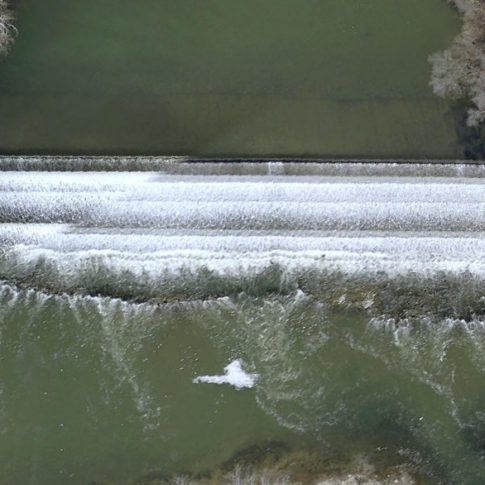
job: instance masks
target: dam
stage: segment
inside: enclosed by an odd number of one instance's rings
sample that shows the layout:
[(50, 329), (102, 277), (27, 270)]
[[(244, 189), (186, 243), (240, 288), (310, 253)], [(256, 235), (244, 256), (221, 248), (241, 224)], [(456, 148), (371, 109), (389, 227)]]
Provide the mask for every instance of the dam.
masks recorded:
[[(485, 453), (485, 165), (469, 163), (360, 162), (210, 161), (132, 157), (1, 157), (0, 172), (0, 482), (9, 484), (208, 483), (215, 476), (224, 476), (225, 483), (237, 483), (237, 473), (277, 473), (286, 456), (307, 483), (339, 483), (339, 475), (353, 473), (405, 483), (482, 483)], [(227, 368), (246, 385), (232, 385)], [(286, 483), (281, 476), (272, 475), (274, 483)], [(266, 458), (260, 464), (251, 449)]]

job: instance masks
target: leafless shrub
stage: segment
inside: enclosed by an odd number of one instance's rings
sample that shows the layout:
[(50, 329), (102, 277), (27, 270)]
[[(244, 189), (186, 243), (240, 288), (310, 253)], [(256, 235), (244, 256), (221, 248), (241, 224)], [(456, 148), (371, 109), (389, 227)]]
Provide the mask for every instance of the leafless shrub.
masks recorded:
[(9, 48), (13, 42), (13, 39), (16, 33), (16, 30), (13, 24), (13, 16), (9, 8), (6, 0), (0, 0), (0, 54), (7, 52)]
[(451, 46), (447, 50), (434, 54), (429, 58), (432, 65), (432, 75), (431, 84), (436, 95), (446, 98), (458, 100), (463, 99), (468, 100), (471, 104), (468, 114), (467, 125), (472, 126), (478, 126), (485, 118), (485, 0), (448, 0), (456, 6), (463, 16), (463, 27), (461, 33), (456, 37)]

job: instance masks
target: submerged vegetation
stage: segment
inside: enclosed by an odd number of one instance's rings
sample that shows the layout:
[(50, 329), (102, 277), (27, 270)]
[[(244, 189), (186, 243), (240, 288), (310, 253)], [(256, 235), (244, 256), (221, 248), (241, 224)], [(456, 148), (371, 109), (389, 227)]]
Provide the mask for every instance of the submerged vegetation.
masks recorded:
[[(155, 473), (147, 476), (136, 481), (136, 485), (301, 485), (306, 484), (329, 485), (413, 485), (418, 481), (404, 464), (397, 463), (392, 466), (382, 467), (377, 467), (364, 456), (354, 456), (349, 461), (344, 461), (336, 457), (327, 456), (304, 450), (298, 451), (290, 450), (282, 443), (269, 443), (265, 445), (255, 445), (243, 450), (219, 468), (202, 473), (189, 475), (159, 476)], [(104, 482), (93, 482), (97, 485), (111, 485)]]
[(444, 51), (431, 56), (433, 71), (431, 84), (435, 93), (440, 96), (456, 100), (465, 99), (471, 101), (472, 105), (469, 110), (467, 122), (469, 126), (477, 126), (485, 120), (485, 0), (451, 0), (463, 15), (463, 30), (455, 39), (451, 47)]
[(10, 47), (13, 42), (14, 35), (16, 30), (13, 24), (13, 16), (8, 4), (7, 0), (0, 0), (0, 54), (6, 53)]

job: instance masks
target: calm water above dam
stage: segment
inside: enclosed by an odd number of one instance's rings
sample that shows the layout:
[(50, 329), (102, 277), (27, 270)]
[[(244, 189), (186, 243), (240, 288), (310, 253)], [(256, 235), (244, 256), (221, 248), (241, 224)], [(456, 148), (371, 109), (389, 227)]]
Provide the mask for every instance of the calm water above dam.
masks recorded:
[[(137, 160), (138, 166), (158, 171), (130, 172), (32, 172), (18, 169), (56, 169), (56, 160), (2, 159), (11, 170), (0, 172), (0, 480), (11, 485), (179, 483), (247, 483), (251, 475), (276, 483), (340, 483), (349, 473), (384, 483), (480, 484), (485, 473), (485, 251), (484, 166), (376, 165), (191, 164)], [(224, 376), (224, 367), (238, 359), (243, 367), (223, 385), (193, 381), (200, 376)], [(71, 165), (83, 170), (113, 162), (71, 159)], [(135, 161), (117, 160), (118, 166), (128, 166)], [(237, 390), (236, 383), (245, 381), (249, 387)]]
[(0, 61), (0, 153), (127, 154), (151, 154), (205, 156), (260, 156), (394, 158), (460, 158), (463, 152), (458, 143), (450, 107), (431, 93), (429, 55), (447, 47), (459, 30), (459, 18), (446, 0), (183, 0), (21, 0), (15, 3), (19, 34), (11, 53)]

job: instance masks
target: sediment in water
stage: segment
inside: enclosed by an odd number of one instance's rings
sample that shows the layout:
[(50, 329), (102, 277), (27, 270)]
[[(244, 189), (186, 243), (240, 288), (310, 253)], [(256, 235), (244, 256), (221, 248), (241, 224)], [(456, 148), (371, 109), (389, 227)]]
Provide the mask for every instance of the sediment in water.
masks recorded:
[[(253, 485), (261, 484), (276, 485), (301, 485), (305, 484), (326, 485), (411, 485), (419, 483), (425, 483), (422, 478), (412, 472), (409, 464), (397, 463), (392, 466), (387, 465), (380, 468), (372, 464), (364, 456), (355, 456), (348, 460), (327, 454), (322, 454), (305, 450), (291, 450), (283, 443), (268, 443), (259, 443), (240, 451), (218, 469), (192, 475), (186, 474), (165, 477), (163, 474), (152, 473), (136, 481), (136, 485), (238, 485), (242, 484)], [(108, 483), (96, 482), (96, 485), (109, 485)]]

